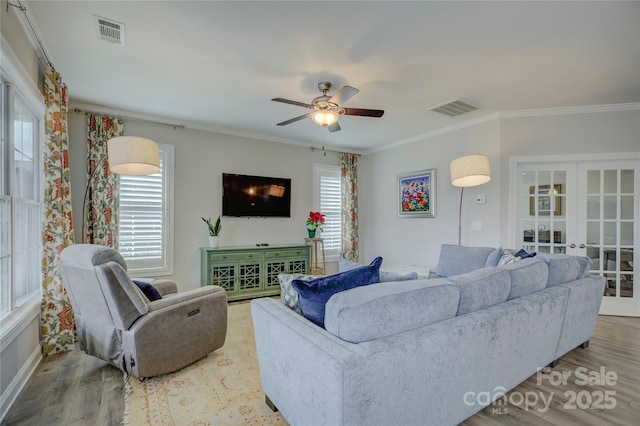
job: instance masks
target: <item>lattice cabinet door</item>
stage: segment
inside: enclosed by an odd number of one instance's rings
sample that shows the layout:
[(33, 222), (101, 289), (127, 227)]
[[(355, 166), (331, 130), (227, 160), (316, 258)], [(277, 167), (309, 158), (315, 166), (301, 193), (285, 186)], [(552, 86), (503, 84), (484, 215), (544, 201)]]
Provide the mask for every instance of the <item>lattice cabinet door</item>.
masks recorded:
[(294, 259), (289, 260), (288, 265), (288, 273), (293, 274), (307, 274), (309, 269), (309, 261), (308, 257), (304, 257), (306, 258)]
[(259, 291), (261, 288), (261, 263), (240, 263), (238, 266), (238, 289), (240, 293), (246, 293), (254, 291)]
[(265, 285), (265, 289), (280, 289), (280, 283), (279, 285), (278, 275), (281, 273), (288, 273), (287, 264), (287, 260), (275, 260), (271, 261), (266, 261), (265, 264), (266, 270)]
[(216, 285), (220, 286), (226, 290), (228, 294), (235, 294), (239, 291), (235, 284), (238, 269), (238, 265), (234, 264), (221, 265), (219, 264), (212, 264), (209, 268), (210, 271), (209, 276), (210, 278), (209, 285)]

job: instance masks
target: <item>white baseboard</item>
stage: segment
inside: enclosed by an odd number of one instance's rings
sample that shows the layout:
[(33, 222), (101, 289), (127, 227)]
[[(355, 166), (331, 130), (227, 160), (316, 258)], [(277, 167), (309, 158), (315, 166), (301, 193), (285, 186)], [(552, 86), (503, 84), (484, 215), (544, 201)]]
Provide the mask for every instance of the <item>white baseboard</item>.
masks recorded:
[(24, 388), (26, 384), (43, 358), (40, 345), (38, 345), (20, 369), (9, 385), (0, 397), (0, 422), (3, 422), (6, 415), (20, 393)]

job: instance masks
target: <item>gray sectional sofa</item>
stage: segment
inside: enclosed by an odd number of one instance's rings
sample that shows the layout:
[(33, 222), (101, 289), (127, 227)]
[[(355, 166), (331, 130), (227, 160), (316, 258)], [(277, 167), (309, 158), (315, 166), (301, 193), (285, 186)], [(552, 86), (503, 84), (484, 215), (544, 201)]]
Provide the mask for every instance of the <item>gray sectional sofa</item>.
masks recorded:
[(485, 266), (497, 262), (495, 249), (443, 246), (437, 270), (439, 277), (398, 282), (384, 282), (356, 288), (333, 295), (326, 304), (324, 328), (317, 326), (276, 299), (265, 298), (252, 301), (252, 312), (262, 385), (268, 403), (279, 410), (290, 425), (456, 425), (489, 403), (475, 396), (487, 392), (496, 399), (566, 353), (589, 340), (594, 328), (604, 288), (604, 278), (588, 274), (590, 259), (561, 255), (542, 255), (501, 266)]

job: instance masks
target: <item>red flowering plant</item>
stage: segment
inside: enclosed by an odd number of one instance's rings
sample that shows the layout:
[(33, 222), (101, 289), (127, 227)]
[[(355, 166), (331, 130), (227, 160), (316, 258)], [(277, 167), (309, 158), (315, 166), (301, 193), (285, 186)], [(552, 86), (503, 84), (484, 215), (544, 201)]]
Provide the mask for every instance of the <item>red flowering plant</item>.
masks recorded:
[(307, 229), (312, 230), (318, 229), (318, 227), (322, 233), (323, 229), (322, 225), (324, 225), (325, 221), (325, 215), (324, 215), (319, 212), (310, 212), (309, 217), (306, 222), (307, 228)]

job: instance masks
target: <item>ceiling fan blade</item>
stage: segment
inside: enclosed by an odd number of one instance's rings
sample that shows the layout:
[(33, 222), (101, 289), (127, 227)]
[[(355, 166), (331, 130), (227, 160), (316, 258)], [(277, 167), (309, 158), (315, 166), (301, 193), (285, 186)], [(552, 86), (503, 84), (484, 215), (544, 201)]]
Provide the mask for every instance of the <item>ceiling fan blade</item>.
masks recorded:
[(370, 117), (374, 117), (378, 118), (383, 116), (384, 110), (365, 109), (359, 108), (342, 108), (339, 110), (339, 114), (346, 115), (363, 116)]
[(349, 86), (344, 86), (334, 95), (327, 101), (340, 105), (345, 102), (352, 97), (359, 93), (359, 90), (353, 87)]
[(312, 107), (312, 105), (305, 103), (292, 100), (290, 100), (282, 98), (273, 98), (272, 101), (280, 102), (294, 105), (303, 107), (308, 108)]
[(342, 129), (337, 121), (331, 125), (327, 127), (328, 131), (332, 133), (338, 131)]
[(284, 126), (301, 120), (309, 116), (309, 114), (303, 114), (305, 115), (298, 116), (294, 118), (284, 121), (280, 123), (277, 123), (278, 126)]

